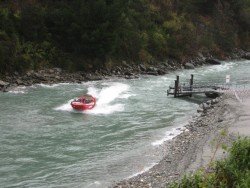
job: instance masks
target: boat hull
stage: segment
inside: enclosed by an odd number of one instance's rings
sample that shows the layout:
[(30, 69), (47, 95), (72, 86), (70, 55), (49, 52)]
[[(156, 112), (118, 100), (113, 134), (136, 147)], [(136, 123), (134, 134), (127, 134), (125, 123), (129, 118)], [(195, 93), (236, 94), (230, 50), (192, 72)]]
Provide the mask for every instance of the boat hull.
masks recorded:
[(80, 111), (90, 110), (94, 108), (96, 104), (96, 99), (94, 97), (90, 96), (87, 97), (83, 96), (84, 97), (80, 97), (76, 100), (71, 102), (71, 105), (73, 109)]

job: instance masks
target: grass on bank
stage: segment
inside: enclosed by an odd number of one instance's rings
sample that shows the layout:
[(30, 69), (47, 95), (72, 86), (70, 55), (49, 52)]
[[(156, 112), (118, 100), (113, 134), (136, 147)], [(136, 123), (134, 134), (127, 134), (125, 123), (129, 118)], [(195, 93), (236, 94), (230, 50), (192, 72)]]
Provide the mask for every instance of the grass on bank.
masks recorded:
[(172, 184), (168, 187), (173, 188), (211, 188), (215, 187), (222, 188), (250, 188), (250, 138), (240, 138), (234, 142), (232, 146), (229, 150), (229, 154), (228, 158), (224, 159), (225, 160), (215, 162), (210, 169), (203, 170), (197, 171), (194, 175), (190, 176), (185, 176), (180, 182)]

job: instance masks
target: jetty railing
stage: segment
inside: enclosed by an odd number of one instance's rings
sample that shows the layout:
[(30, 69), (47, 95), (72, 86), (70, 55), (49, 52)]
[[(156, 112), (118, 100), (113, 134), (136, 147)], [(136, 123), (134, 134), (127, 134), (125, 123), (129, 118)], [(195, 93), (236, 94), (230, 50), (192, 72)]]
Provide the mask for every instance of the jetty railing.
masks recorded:
[(224, 91), (229, 89), (230, 88), (230, 84), (226, 83), (205, 82), (202, 81), (194, 83), (194, 75), (191, 75), (191, 77), (189, 80), (189, 82), (185, 82), (181, 83), (180, 81), (180, 77), (176, 75), (176, 79), (174, 83), (174, 86), (170, 86), (166, 93), (169, 95), (174, 95), (175, 99), (177, 97), (190, 96), (190, 97), (194, 94), (201, 94), (203, 93), (207, 95), (213, 95), (215, 96), (220, 94), (218, 93), (224, 92)]

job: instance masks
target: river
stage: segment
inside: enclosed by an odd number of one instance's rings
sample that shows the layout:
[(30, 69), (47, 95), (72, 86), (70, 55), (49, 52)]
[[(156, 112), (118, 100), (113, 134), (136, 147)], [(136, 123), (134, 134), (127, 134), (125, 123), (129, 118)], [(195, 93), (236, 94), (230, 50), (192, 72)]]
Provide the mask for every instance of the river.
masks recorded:
[[(248, 79), (250, 68), (250, 61), (232, 61), (224, 62), (220, 65), (205, 66), (191, 70), (180, 70), (161, 76), (143, 76), (138, 79), (130, 80), (114, 78), (107, 80), (88, 82), (77, 84), (65, 83), (50, 85), (41, 84), (28, 87), (19, 87), (7, 93), (0, 93), (0, 187), (108, 187), (115, 181), (130, 177), (146, 170), (158, 162), (164, 154), (163, 142), (170, 139), (181, 132), (179, 128), (183, 127), (195, 113), (199, 102), (206, 99), (200, 95), (193, 100), (176, 99), (167, 95), (168, 86), (173, 84), (176, 75), (180, 75), (181, 79), (190, 79), (190, 74), (194, 74), (195, 81), (215, 81), (224, 82), (226, 75), (230, 75), (231, 81), (236, 82), (240, 80)], [(92, 94), (97, 97), (97, 104), (94, 109), (86, 112), (77, 112), (71, 109), (70, 103), (74, 98), (86, 93)]]

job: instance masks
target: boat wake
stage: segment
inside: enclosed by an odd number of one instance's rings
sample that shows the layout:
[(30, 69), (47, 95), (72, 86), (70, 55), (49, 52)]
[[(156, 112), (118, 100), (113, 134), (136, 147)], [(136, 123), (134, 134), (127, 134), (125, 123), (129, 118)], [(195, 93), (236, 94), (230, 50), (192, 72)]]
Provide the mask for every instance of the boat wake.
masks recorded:
[(16, 94), (26, 94), (27, 92), (27, 87), (23, 86), (19, 86), (9, 91), (9, 93)]
[(51, 84), (44, 84), (40, 83), (42, 84), (37, 84), (35, 85), (40, 87), (47, 88), (54, 88), (66, 85), (70, 85), (70, 83), (65, 83)]
[(79, 113), (96, 114), (111, 114), (115, 112), (119, 112), (124, 110), (124, 104), (122, 103), (122, 99), (126, 99), (133, 95), (128, 93), (129, 89), (129, 85), (121, 83), (111, 83), (108, 85), (105, 84), (105, 88), (99, 89), (93, 86), (89, 86), (88, 88), (88, 92), (87, 93), (97, 98), (96, 106), (91, 110), (83, 111), (77, 111), (73, 110), (70, 104), (71, 103), (73, 99), (70, 100), (66, 103), (60, 106), (55, 108), (55, 110), (73, 112)]

